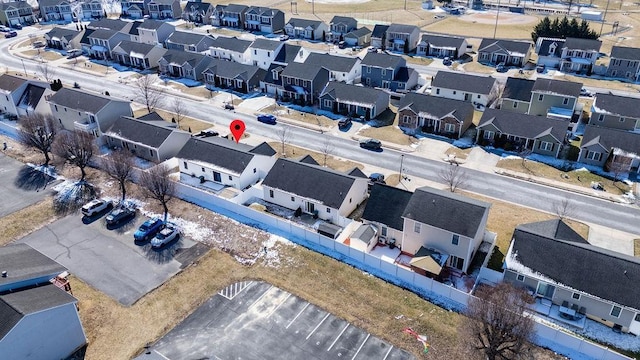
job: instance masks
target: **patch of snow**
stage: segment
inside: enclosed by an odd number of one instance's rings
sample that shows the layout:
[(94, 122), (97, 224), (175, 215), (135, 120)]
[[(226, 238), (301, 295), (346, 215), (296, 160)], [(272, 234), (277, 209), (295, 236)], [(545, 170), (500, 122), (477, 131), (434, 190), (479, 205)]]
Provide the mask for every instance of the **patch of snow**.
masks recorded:
[(502, 159), (509, 160), (511, 159), (516, 160), (522, 160), (522, 157), (515, 155), (511, 155), (503, 154)]
[(392, 249), (387, 246), (375, 246), (373, 250), (369, 252), (369, 255), (379, 258), (383, 261), (394, 264), (401, 252), (397, 247)]
[(573, 170), (576, 172), (589, 172), (590, 170), (585, 167), (580, 167), (580, 168)]
[(473, 139), (471, 138), (461, 138), (457, 140), (455, 140), (452, 144), (452, 145), (462, 149), (473, 147), (474, 143)]

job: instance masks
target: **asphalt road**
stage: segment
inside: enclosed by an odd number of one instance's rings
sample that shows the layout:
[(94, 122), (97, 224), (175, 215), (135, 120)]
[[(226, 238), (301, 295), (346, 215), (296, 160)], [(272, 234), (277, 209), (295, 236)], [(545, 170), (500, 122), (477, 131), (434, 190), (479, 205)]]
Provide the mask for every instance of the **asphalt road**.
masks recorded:
[[(551, 211), (554, 202), (567, 198), (572, 201), (575, 209), (572, 218), (632, 233), (640, 233), (638, 222), (640, 218), (640, 207), (622, 205), (541, 185), (520, 181), (494, 174), (466, 169), (469, 178), (467, 189), (476, 193), (544, 211)], [(277, 132), (279, 127), (258, 123), (254, 117), (236, 113), (232, 113), (211, 105), (207, 100), (197, 101), (184, 99), (184, 103), (189, 107), (191, 116), (226, 127), (234, 119), (241, 119), (246, 122), (248, 132), (274, 139), (278, 139)], [(339, 140), (333, 141), (334, 155), (389, 169), (399, 169), (400, 152), (387, 149), (379, 153), (374, 153), (361, 149), (355, 141)], [(105, 78), (92, 76), (66, 69), (57, 69), (57, 77), (71, 83), (78, 82), (82, 87), (96, 91), (109, 91), (111, 95), (131, 99), (133, 94), (131, 86), (119, 83)], [(448, 165), (443, 162), (421, 158), (407, 153), (404, 157), (404, 173), (434, 181), (439, 181), (438, 172)], [(323, 142), (318, 140), (320, 135), (314, 131), (290, 125), (290, 144), (320, 150)], [(21, 60), (10, 55), (7, 49), (12, 41), (0, 41), (0, 60), (5, 66), (19, 70), (23, 68)], [(28, 72), (36, 72), (37, 62), (25, 59), (24, 66)], [(26, 36), (22, 35), (14, 41), (20, 42)]]
[(52, 193), (49, 189), (51, 188), (53, 179), (46, 175), (12, 158), (5, 155), (0, 152), (0, 199), (0, 218), (41, 201), (47, 195)]

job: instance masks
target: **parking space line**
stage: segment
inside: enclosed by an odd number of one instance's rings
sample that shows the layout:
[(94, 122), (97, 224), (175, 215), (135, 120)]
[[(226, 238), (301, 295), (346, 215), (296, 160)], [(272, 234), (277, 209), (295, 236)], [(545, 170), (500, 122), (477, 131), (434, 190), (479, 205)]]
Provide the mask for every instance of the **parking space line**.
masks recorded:
[(163, 358), (163, 359), (170, 360), (169, 358), (163, 355), (163, 354), (156, 350), (153, 351), (159, 356)]
[(330, 346), (327, 350), (328, 351), (330, 351), (335, 344), (338, 340), (343, 334), (349, 326), (350, 325), (348, 322), (347, 324), (336, 338), (332, 343)]
[(320, 323), (317, 324), (317, 325), (306, 338), (307, 339), (309, 339), (312, 335), (321, 325), (326, 319), (330, 314), (331, 313), (327, 313), (323, 319), (322, 319)]
[(354, 355), (352, 359), (353, 360), (354, 360), (359, 353), (366, 342), (370, 336), (370, 334), (367, 334), (367, 336), (363, 342), (360, 346), (357, 351)]
[(218, 292), (218, 294), (225, 298), (229, 300), (231, 300), (241, 292), (252, 284), (253, 281), (241, 281), (243, 282), (238, 282), (228, 286)]
[(389, 349), (385, 355), (385, 357), (381, 360), (386, 360), (390, 353), (393, 348), (393, 345), (391, 345)]
[(286, 329), (288, 329), (292, 324), (302, 313), (310, 304), (311, 303), (307, 303), (297, 315), (291, 321), (285, 328)]
[(267, 319), (268, 318), (284, 303), (291, 295), (291, 293), (289, 293), (271, 312), (267, 315)]
[(273, 285), (271, 285), (257, 300), (248, 307), (248, 309), (250, 309), (256, 305), (254, 304), (257, 304), (273, 287)]

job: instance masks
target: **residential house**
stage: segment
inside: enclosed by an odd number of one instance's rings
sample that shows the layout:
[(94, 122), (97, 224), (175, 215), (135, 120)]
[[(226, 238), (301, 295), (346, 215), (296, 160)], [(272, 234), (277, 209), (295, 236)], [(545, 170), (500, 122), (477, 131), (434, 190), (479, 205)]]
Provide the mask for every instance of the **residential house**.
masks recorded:
[(112, 30), (99, 29), (94, 31), (88, 36), (90, 48), (89, 49), (89, 56), (98, 59), (113, 59), (112, 51), (121, 41), (129, 40), (129, 36), (118, 31)]
[(11, 27), (15, 25), (30, 25), (35, 23), (36, 19), (34, 15), (32, 6), (26, 1), (18, 0), (20, 1), (15, 1), (0, 3), (0, 24)]
[(548, 68), (559, 68), (562, 55), (562, 51), (564, 47), (566, 39), (555, 38), (551, 38), (539, 37), (536, 42), (535, 52), (536, 52), (538, 56), (537, 65), (543, 65)]
[(219, 88), (228, 89), (246, 94), (260, 89), (260, 81), (263, 80), (267, 73), (267, 71), (258, 67), (219, 59), (212, 59), (203, 74), (206, 86), (209, 89)]
[(44, 37), (47, 44), (47, 47), (55, 49), (63, 50), (70, 49), (76, 49), (80, 48), (80, 40), (82, 36), (82, 32), (70, 29), (59, 27), (53, 27), (51, 30), (44, 34)]
[(426, 133), (441, 135), (457, 139), (460, 138), (472, 123), (474, 110), (473, 106), (470, 102), (414, 93), (408, 93), (403, 97), (398, 106), (399, 126), (405, 131), (412, 133), (419, 131)]
[(361, 60), (357, 57), (351, 57), (327, 54), (325, 53), (310, 53), (305, 62), (307, 64), (323, 66), (330, 71), (330, 81), (338, 81), (350, 84), (359, 82), (361, 74)]
[[(406, 60), (400, 56), (383, 53), (367, 53), (361, 63), (361, 83), (367, 86), (384, 88), (393, 91), (397, 91), (408, 90), (417, 84), (417, 73), (412, 69), (406, 68)], [(402, 83), (403, 78), (408, 75), (412, 76), (407, 83)]]
[(182, 12), (182, 17), (184, 20), (198, 24), (210, 24), (210, 19), (213, 12), (215, 8), (213, 4), (199, 0), (193, 0), (187, 2)]
[(81, 18), (86, 21), (95, 19), (106, 18), (106, 10), (103, 8), (101, 0), (83, 0), (81, 3)]
[(245, 14), (249, 7), (245, 5), (230, 4), (228, 5), (221, 5), (217, 6), (212, 17), (212, 25), (217, 26), (227, 27), (239, 29), (244, 29)]
[(533, 153), (558, 157), (565, 141), (567, 128), (564, 122), (540, 116), (516, 113), (505, 110), (486, 108), (477, 127), (476, 142), (482, 145), (487, 145), (517, 151), (529, 150)]
[(212, 26), (220, 27), (222, 22), (222, 18), (224, 14), (224, 9), (225, 9), (227, 5), (223, 5), (219, 4), (214, 6), (214, 9), (209, 22)]
[(244, 30), (253, 31), (270, 34), (282, 31), (285, 25), (285, 13), (278, 9), (258, 6), (251, 6), (245, 11), (244, 26)]
[(158, 62), (159, 68), (162, 75), (178, 78), (185, 78), (197, 81), (201, 81), (203, 77), (203, 73), (212, 59), (208, 56), (197, 53), (193, 53), (176, 50), (167, 50), (162, 56)]
[(352, 31), (344, 35), (344, 41), (346, 45), (351, 46), (368, 46), (371, 42), (371, 37), (372, 31), (365, 27), (360, 28)]
[(121, 8), (121, 16), (125, 18), (136, 19), (142, 19), (146, 12), (145, 0), (120, 0)]
[[(572, 307), (578, 316), (583, 316), (611, 327), (620, 331), (640, 335), (640, 291), (635, 285), (640, 277), (640, 259), (592, 245), (568, 226), (564, 221), (557, 219), (520, 225), (516, 227), (504, 263), (504, 281), (529, 289), (537, 297), (549, 300), (557, 306)], [(597, 263), (597, 271), (592, 270)]]
[(636, 82), (640, 81), (640, 48), (616, 46), (613, 46), (610, 56), (610, 60), (607, 69), (606, 76), (614, 78), (623, 79), (629, 81)]
[(83, 54), (87, 55), (92, 53), (91, 47), (92, 47), (89, 37), (96, 30), (88, 28), (87, 28), (80, 32), (82, 33), (81, 34), (79, 44)]
[(274, 64), (279, 65), (285, 66), (293, 62), (304, 63), (309, 55), (310, 55), (310, 51), (301, 46), (285, 43), (283, 47), (281, 47), (273, 62)]
[(531, 91), (531, 97), (528, 114), (533, 115), (540, 115), (555, 119), (569, 121), (571, 128), (575, 128), (581, 119), (582, 113), (582, 104), (578, 103), (578, 99), (582, 88), (582, 83), (541, 78), (537, 78)]
[(97, 19), (90, 22), (86, 27), (88, 29), (97, 30), (101, 29), (106, 30), (111, 30), (126, 33), (129, 29), (135, 22), (126, 21), (119, 19), (100, 18), (102, 19)]
[(501, 101), (500, 109), (522, 113), (528, 113), (531, 100), (531, 96), (535, 81), (521, 78), (508, 77), (504, 87), (503, 94), (500, 101)]
[(467, 42), (465, 38), (458, 37), (424, 34), (417, 46), (416, 53), (417, 55), (437, 57), (441, 58), (448, 57), (452, 59), (457, 59), (466, 53), (467, 49)]
[(175, 31), (166, 39), (165, 44), (166, 48), (168, 49), (192, 52), (203, 53), (209, 50), (209, 47), (215, 43), (215, 38), (209, 35), (200, 34), (184, 31)]
[(332, 112), (338, 114), (343, 114), (358, 117), (362, 117), (367, 120), (376, 118), (389, 107), (390, 96), (387, 92), (380, 90), (359, 86), (347, 84), (340, 82), (330, 81), (319, 96), (319, 105), (320, 109)]
[(148, 44), (143, 44), (125, 40), (119, 43), (111, 52), (114, 60), (118, 62), (122, 65), (128, 66), (140, 69), (147, 70), (158, 66), (158, 62), (167, 50), (161, 47)]
[(253, 41), (244, 40), (233, 37), (218, 36), (209, 48), (208, 55), (215, 58), (225, 59), (244, 64), (250, 64), (252, 63), (250, 55), (250, 47)]
[(431, 95), (470, 102), (478, 109), (483, 109), (490, 105), (497, 97), (498, 85), (494, 77), (473, 75), (458, 72), (438, 71), (434, 77), (431, 83), (432, 88)]
[(413, 194), (412, 192), (402, 189), (374, 182), (361, 219), (364, 224), (375, 226), (378, 234), (377, 242), (383, 245), (388, 245), (401, 248), (404, 235), (404, 223), (403, 214)]
[(329, 31), (326, 35), (326, 41), (332, 42), (336, 43), (344, 40), (344, 36), (349, 33), (357, 29), (357, 20), (351, 17), (339, 16), (335, 15), (331, 20), (329, 24)]
[(413, 52), (417, 47), (419, 40), (420, 30), (417, 26), (401, 24), (390, 24), (387, 30), (385, 38), (386, 40), (385, 49), (391, 51), (395, 51), (407, 53)]
[(301, 46), (284, 43), (285, 44), (281, 47), (272, 63), (267, 70), (267, 73), (264, 79), (260, 83), (261, 92), (262, 91), (272, 95), (282, 94), (283, 88), (282, 78), (280, 76), (285, 67), (290, 63), (296, 62), (297, 63), (304, 63), (310, 52)]
[(292, 100), (302, 104), (311, 104), (315, 103), (323, 89), (329, 81), (329, 72), (326, 68), (310, 64), (292, 62), (279, 74), (282, 82), (282, 90), (280, 95), (286, 100)]
[(585, 126), (583, 138), (581, 142), (578, 162), (599, 166), (603, 167), (605, 171), (610, 171), (619, 173), (626, 172), (639, 172), (640, 162), (640, 133), (589, 125)]
[(559, 69), (563, 72), (572, 73), (590, 74), (600, 53), (601, 41), (599, 40), (575, 38), (566, 38), (566, 39), (562, 52)]
[(182, 11), (179, 0), (151, 0), (146, 3), (148, 13), (151, 19), (178, 19), (181, 17)]
[(263, 181), (262, 186), (264, 190), (264, 200), (294, 211), (300, 209), (302, 213), (314, 215), (323, 220), (342, 226), (351, 220), (346, 218), (367, 198), (367, 179), (344, 174), (321, 166), (303, 163), (287, 159), (280, 158), (275, 163)]
[(44, 22), (60, 21), (67, 22), (73, 22), (75, 17), (72, 11), (70, 3), (68, 0), (38, 0), (40, 15)]
[[(38, 360), (71, 358), (74, 353), (86, 345), (87, 341), (78, 313), (77, 300), (61, 286), (70, 289), (66, 278), (66, 269), (58, 263), (27, 245), (21, 244), (8, 244), (0, 248), (0, 264), (2, 264), (3, 275), (0, 279), (0, 318), (2, 322), (0, 329), (0, 353), (4, 359), (33, 359)], [(60, 279), (53, 283), (52, 279)]]
[(279, 41), (264, 39), (266, 38), (257, 38), (249, 47), (249, 55), (250, 63), (264, 70), (268, 69), (284, 45), (284, 43)]
[(203, 182), (211, 182), (221, 187), (227, 186), (240, 190), (250, 187), (266, 177), (276, 161), (276, 151), (267, 144), (263, 143), (255, 147), (218, 137), (202, 138), (190, 138), (176, 156), (179, 162), (179, 169), (181, 174), (198, 178)]
[(122, 116), (133, 116), (130, 101), (117, 98), (89, 92), (85, 90), (62, 88), (47, 98), (49, 103), (53, 117), (57, 119), (64, 128), (71, 131), (77, 130), (87, 132), (92, 134), (96, 137), (100, 137), (116, 120)]
[(313, 20), (298, 18), (291, 18), (285, 25), (284, 29), (287, 35), (293, 38), (298, 38), (310, 40), (323, 40), (326, 36), (326, 34), (329, 30), (327, 24), (319, 20)]
[(137, 26), (138, 36), (139, 37), (138, 42), (145, 44), (158, 45), (163, 46), (165, 42), (169, 37), (175, 30), (175, 26), (167, 22), (149, 19), (145, 19), (142, 23)]
[(591, 116), (589, 124), (598, 126), (638, 132), (640, 133), (640, 98), (620, 96), (611, 94), (598, 93), (595, 98), (591, 110)]
[(106, 143), (110, 148), (115, 148), (126, 149), (136, 156), (157, 163), (175, 157), (191, 137), (191, 133), (177, 129), (174, 124), (163, 120), (157, 121), (147, 121), (124, 116), (117, 119), (105, 133)]
[(386, 36), (389, 25), (376, 24), (372, 30), (371, 39), (371, 46), (375, 48), (381, 49), (385, 50), (386, 40)]
[(46, 115), (50, 115), (51, 113), (45, 97), (52, 93), (48, 83), (24, 78), (3, 73), (0, 77), (0, 114), (7, 115), (11, 117), (16, 118), (36, 113)]
[(530, 57), (532, 49), (532, 44), (527, 41), (521, 41), (498, 39), (483, 39), (478, 49), (478, 54), (477, 61), (482, 63), (497, 64), (503, 63), (506, 66), (514, 66), (521, 67), (527, 63)]

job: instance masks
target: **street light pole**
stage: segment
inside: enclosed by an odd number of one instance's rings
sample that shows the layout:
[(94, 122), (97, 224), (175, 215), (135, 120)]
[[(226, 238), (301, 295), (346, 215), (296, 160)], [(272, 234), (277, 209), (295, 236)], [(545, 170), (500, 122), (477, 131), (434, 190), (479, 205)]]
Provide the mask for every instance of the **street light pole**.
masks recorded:
[(601, 36), (603, 31), (603, 28), (605, 21), (608, 10), (609, 5), (610, 1), (611, 0), (607, 0), (607, 3), (603, 17), (601, 25), (600, 33), (599, 36)]
[(403, 181), (402, 180), (402, 178), (403, 164), (404, 154), (401, 154), (400, 168), (399, 173), (399, 182)]
[(24, 59), (21, 58), (21, 60), (23, 67), (24, 72), (24, 76), (27, 77), (27, 73), (26, 68), (24, 63)]

